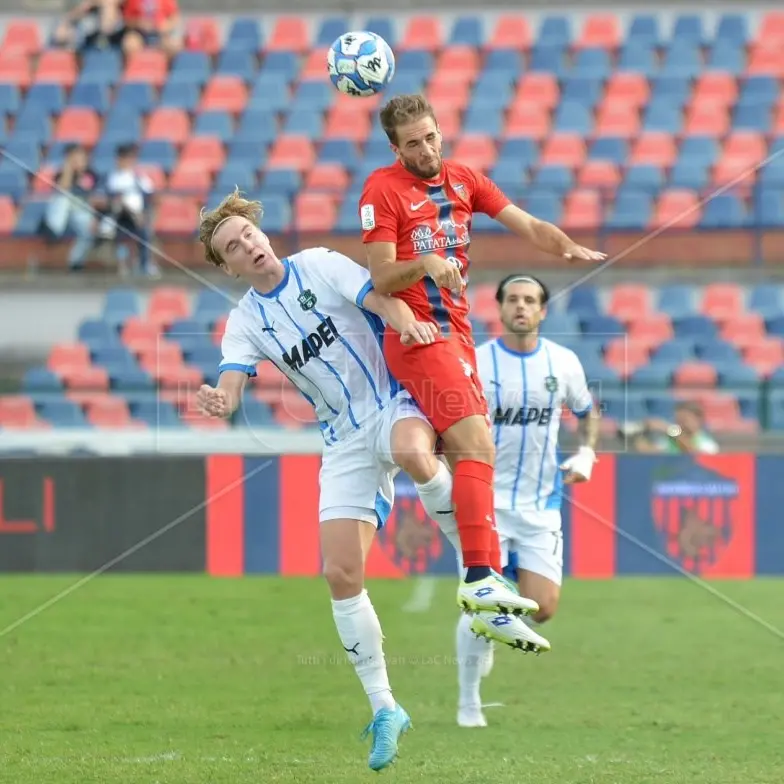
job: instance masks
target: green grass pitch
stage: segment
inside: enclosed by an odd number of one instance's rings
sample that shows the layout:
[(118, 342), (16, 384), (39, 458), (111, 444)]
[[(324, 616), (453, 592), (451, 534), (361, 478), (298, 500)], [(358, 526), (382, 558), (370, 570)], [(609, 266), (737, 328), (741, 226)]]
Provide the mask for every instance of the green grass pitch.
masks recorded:
[[(784, 780), (784, 640), (704, 589), (683, 579), (621, 579), (605, 582), (566, 582), (560, 616), (545, 629), (554, 650), (537, 658), (504, 649), (497, 652), (495, 669), (483, 688), (484, 700), (505, 703), (488, 711), (489, 729), (466, 730), (456, 727), (456, 670), (454, 665), (455, 581), (438, 579), (429, 612), (403, 612), (415, 581), (371, 582), (368, 586), (384, 627), (390, 675), (396, 697), (410, 711), (415, 729), (404, 738), (395, 767), (378, 775), (366, 768), (368, 744), (358, 739), (370, 708), (334, 631), (326, 586), (319, 580), (256, 578), (229, 580), (167, 576), (99, 576), (0, 639), (0, 782), (12, 784), (108, 784), (267, 784), (271, 782), (365, 782), (377, 775), (402, 783), (437, 782), (484, 784), (782, 784)], [(0, 629), (77, 581), (71, 576), (7, 576), (0, 578)], [(711, 584), (777, 628), (784, 628), (784, 581), (759, 580)]]

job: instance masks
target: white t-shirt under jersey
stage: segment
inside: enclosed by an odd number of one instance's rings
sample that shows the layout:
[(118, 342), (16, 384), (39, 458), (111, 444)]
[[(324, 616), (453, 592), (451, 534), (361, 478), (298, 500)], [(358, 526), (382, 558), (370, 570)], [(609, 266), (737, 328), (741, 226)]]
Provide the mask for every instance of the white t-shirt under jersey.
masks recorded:
[(273, 291), (263, 295), (251, 287), (229, 315), (223, 340), (220, 371), (239, 370), (254, 377), (259, 360), (268, 359), (287, 376), (314, 407), (326, 445), (334, 444), (359, 431), (368, 418), (385, 407), (401, 388), (387, 369), (381, 346), (383, 323), (376, 315), (362, 309), (364, 298), (373, 288), (369, 273), (346, 256), (324, 248), (312, 248), (283, 259), (284, 279)]
[(513, 351), (499, 339), (490, 341), (477, 348), (478, 369), (488, 403), (496, 452), (494, 488), (496, 509), (526, 511), (559, 510), (561, 503), (562, 473), (559, 468), (558, 439), (563, 406), (567, 407), (578, 417), (587, 415), (593, 404), (582, 365), (574, 351), (541, 337), (536, 349), (529, 353)]

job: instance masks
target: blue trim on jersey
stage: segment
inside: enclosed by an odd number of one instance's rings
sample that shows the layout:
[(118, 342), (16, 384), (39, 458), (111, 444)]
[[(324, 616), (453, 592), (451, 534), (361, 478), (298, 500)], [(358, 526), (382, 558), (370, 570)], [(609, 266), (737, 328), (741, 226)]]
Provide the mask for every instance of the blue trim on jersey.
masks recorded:
[(572, 410), (573, 415), (579, 418), (583, 418), (589, 414), (593, 409), (593, 403), (590, 403), (585, 409), (580, 411), (576, 411)]
[(425, 289), (430, 306), (432, 310), (432, 315), (441, 329), (442, 335), (447, 335), (451, 334), (451, 321), (449, 317), (449, 312), (444, 304), (439, 287), (428, 275), (423, 280)]
[[(282, 354), (286, 354), (286, 349), (281, 342), (274, 331), (270, 329), (270, 323), (264, 310), (262, 303), (258, 302), (257, 304), (263, 321), (273, 338)], [(319, 426), (322, 431), (322, 435), (324, 435), (324, 430), (328, 428), (331, 441), (330, 443), (334, 443), (338, 440), (333, 427), (330, 423), (319, 421)], [(292, 380), (292, 382), (302, 395), (313, 407), (316, 411), (316, 405), (314, 400)], [(330, 406), (320, 388), (319, 393), (327, 406), (335, 417), (340, 413)], [(283, 371), (273, 362), (279, 370)]]
[(505, 344), (502, 338), (497, 338), (496, 343), (500, 348), (510, 355), (521, 358), (532, 357), (537, 354), (543, 345), (540, 337), (535, 348), (529, 352), (520, 351), (513, 349)]
[[(342, 388), (348, 404), (348, 415), (351, 422), (356, 430), (361, 429), (355, 418), (351, 405), (351, 397), (350, 393), (337, 370), (328, 362), (320, 357), (315, 358), (324, 364), (325, 367), (335, 376)], [(283, 312), (300, 333), (303, 339), (307, 339), (308, 335), (302, 327), (291, 315), (286, 308), (280, 301), (280, 299), (275, 299)]]
[[(380, 351), (383, 357), (383, 340), (385, 329), (384, 321), (377, 314), (360, 307), (360, 311), (367, 321), (373, 332), (376, 338)], [(385, 362), (385, 367), (387, 371), (388, 381), (390, 388), (390, 399), (394, 398), (400, 391), (402, 387), (400, 383), (392, 374)]]
[[(383, 409), (383, 404), (378, 392), (376, 385), (371, 374), (347, 339), (338, 334), (338, 339), (357, 363), (362, 371), (372, 390), (379, 411)], [(292, 269), (300, 295), (303, 291), (301, 278), (299, 273), (295, 266)], [(320, 319), (323, 324), (326, 320), (325, 316), (314, 307), (312, 311), (315, 316)]]
[(385, 525), (390, 515), (392, 506), (390, 502), (382, 495), (380, 491), (377, 491), (375, 499), (375, 511), (379, 530)]
[(219, 365), (218, 370), (219, 374), (228, 371), (239, 371), (245, 373), (250, 377), (254, 377), (258, 375), (255, 366), (245, 365), (237, 363), (226, 363)]
[(559, 467), (563, 461), (563, 455), (560, 449), (556, 447), (556, 471), (553, 489), (545, 504), (545, 510), (560, 510), (562, 505), (563, 479), (563, 473)]
[(267, 293), (260, 292), (254, 288), (251, 289), (254, 295), (267, 299), (276, 299), (281, 291), (285, 288), (289, 280), (290, 262), (288, 256), (280, 261), (284, 268), (284, 274), (282, 280), (274, 289)]
[(374, 290), (373, 280), (368, 280), (360, 290), (356, 297), (355, 302), (356, 305), (361, 308), (366, 297), (370, 292)]
[[(518, 484), (521, 474), (526, 441), (526, 430), (527, 426), (523, 425), (521, 429), (522, 431), (521, 441), (517, 467), (512, 493), (511, 505), (513, 509), (516, 508), (516, 499)], [(523, 380), (523, 401), (522, 406), (523, 410), (527, 412), (527, 379), (525, 362), (525, 358), (521, 356), (520, 361)]]
[[(444, 186), (429, 185), (427, 190), (429, 199), (438, 207), (438, 220), (451, 247), (444, 249), (444, 254), (457, 251), (457, 235), (454, 226), (453, 204), (448, 198)], [(440, 290), (433, 280), (426, 276), (425, 286), (430, 304), (433, 309), (433, 314), (445, 335), (451, 333), (451, 321), (448, 308), (444, 305)]]
[[(543, 479), (544, 467), (548, 449), (551, 425), (548, 424), (545, 436), (544, 445), (542, 451), (537, 487), (536, 505), (539, 506), (540, 502)], [(545, 347), (548, 370), (548, 376), (554, 376), (551, 356), (549, 348)], [(548, 406), (552, 412), (555, 395), (555, 389), (550, 394)], [(556, 472), (560, 471), (556, 464)]]
[[(493, 381), (495, 388), (496, 413), (500, 412), (501, 404), (500, 394), (501, 390), (497, 354), (495, 345), (491, 344), (490, 348), (493, 368)], [(496, 422), (495, 427), (495, 433), (494, 442), (496, 449), (498, 449), (501, 433), (501, 426), (500, 422)]]

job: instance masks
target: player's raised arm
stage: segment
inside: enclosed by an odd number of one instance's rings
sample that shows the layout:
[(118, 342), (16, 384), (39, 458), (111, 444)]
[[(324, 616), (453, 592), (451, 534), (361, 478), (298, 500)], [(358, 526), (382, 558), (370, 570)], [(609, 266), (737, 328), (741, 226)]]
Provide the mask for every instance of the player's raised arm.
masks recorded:
[(445, 259), (434, 254), (426, 254), (414, 260), (402, 262), (396, 261), (396, 244), (389, 242), (374, 242), (366, 245), (368, 266), (375, 290), (381, 294), (392, 294), (406, 289), (428, 276), (432, 278), (438, 286), (459, 292), (464, 285), (459, 269)]

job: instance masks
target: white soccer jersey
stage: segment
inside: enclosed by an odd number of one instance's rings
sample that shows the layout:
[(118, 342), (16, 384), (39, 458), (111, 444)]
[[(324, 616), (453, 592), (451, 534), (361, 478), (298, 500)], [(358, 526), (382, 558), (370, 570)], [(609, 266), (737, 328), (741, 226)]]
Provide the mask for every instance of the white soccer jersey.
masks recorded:
[(401, 388), (389, 372), (382, 351), (383, 322), (375, 315), (362, 309), (364, 298), (373, 289), (369, 273), (346, 256), (324, 248), (312, 248), (283, 259), (285, 273), (282, 282), (269, 294), (261, 294), (251, 287), (229, 315), (222, 343), (222, 361), (218, 370), (240, 370), (251, 376), (256, 375), (256, 364), (263, 359), (269, 360), (291, 380), (315, 409), (326, 444), (333, 444), (360, 430), (364, 421), (388, 404)]
[(511, 350), (499, 338), (484, 344), (477, 349), (478, 369), (489, 408), (496, 451), (494, 488), (496, 509), (537, 511), (559, 509), (561, 504), (562, 474), (559, 468), (558, 440), (562, 409), (565, 405), (578, 417), (587, 415), (593, 404), (582, 365), (573, 351), (541, 337), (537, 349), (527, 354)]

